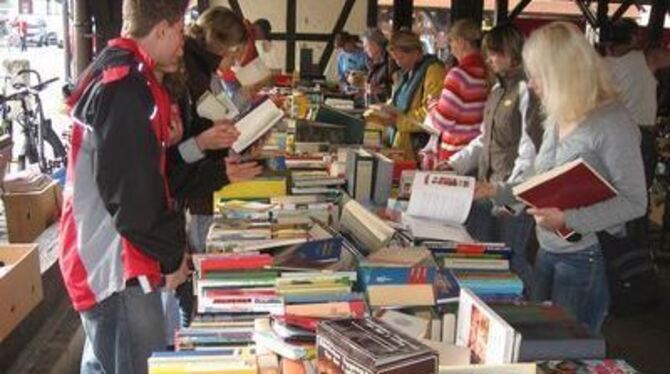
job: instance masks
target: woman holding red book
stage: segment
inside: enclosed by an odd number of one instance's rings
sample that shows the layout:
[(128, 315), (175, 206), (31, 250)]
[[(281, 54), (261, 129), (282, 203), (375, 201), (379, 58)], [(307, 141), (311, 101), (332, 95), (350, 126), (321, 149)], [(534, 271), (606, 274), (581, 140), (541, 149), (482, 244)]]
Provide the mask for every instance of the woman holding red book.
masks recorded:
[[(529, 85), (540, 98), (547, 114), (542, 144), (534, 163), (534, 173), (539, 174), (581, 158), (617, 190), (619, 194), (610, 199), (575, 209), (562, 210), (552, 207), (527, 210), (535, 218), (540, 249), (535, 262), (531, 298), (537, 301), (551, 301), (566, 308), (594, 331), (599, 331), (609, 308), (609, 293), (604, 260), (596, 233), (604, 231), (617, 236), (626, 235), (625, 223), (644, 214), (647, 203), (643, 163), (640, 151), (640, 133), (629, 113), (619, 100), (608, 69), (603, 60), (573, 24), (555, 22), (539, 29), (532, 34), (524, 46), (523, 57), (529, 80)], [(477, 197), (492, 197), (497, 204), (503, 205), (515, 202), (510, 183), (478, 184), (476, 191)], [(556, 233), (567, 228), (577, 233), (566, 239)]]

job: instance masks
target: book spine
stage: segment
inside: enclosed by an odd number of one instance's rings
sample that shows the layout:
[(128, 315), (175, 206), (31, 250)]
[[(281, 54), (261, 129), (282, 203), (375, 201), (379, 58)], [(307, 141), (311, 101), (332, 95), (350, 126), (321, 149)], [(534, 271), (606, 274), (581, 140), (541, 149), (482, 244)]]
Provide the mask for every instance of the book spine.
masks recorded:
[(419, 266), (403, 268), (375, 267), (370, 267), (361, 267), (360, 270), (361, 273), (360, 278), (365, 286), (382, 285), (389, 285), (393, 284), (397, 285), (408, 284), (420, 284), (433, 283), (437, 269), (431, 266)]

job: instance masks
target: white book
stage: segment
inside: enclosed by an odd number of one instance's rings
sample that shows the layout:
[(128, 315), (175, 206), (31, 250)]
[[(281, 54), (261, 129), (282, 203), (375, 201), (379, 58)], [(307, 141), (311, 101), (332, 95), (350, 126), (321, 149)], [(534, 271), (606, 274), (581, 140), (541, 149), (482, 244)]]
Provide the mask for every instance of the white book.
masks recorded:
[(255, 331), (253, 334), (253, 339), (257, 345), (273, 352), (283, 357), (294, 360), (300, 360), (307, 356), (307, 350), (303, 347), (286, 343), (272, 331)]
[(428, 333), (429, 321), (422, 318), (393, 310), (384, 310), (378, 318), (385, 322), (396, 330), (401, 332), (416, 339), (424, 339)]
[(472, 364), (508, 364), (514, 361), (517, 331), (472, 292), (466, 288), (461, 288), (459, 303), (456, 336), (456, 344), (470, 349), (472, 353)]
[(464, 225), (460, 224), (454, 224), (427, 218), (418, 217), (403, 213), (401, 219), (403, 227), (411, 232), (414, 239), (423, 240), (430, 240), (451, 242), (458, 243), (471, 243), (475, 241), (470, 235)]
[(475, 179), (472, 177), (460, 176), (449, 173), (435, 172), (417, 172), (415, 175), (407, 213), (413, 216), (463, 224), (468, 217), (474, 197)]
[(228, 119), (231, 120), (239, 115), (239, 110), (225, 92), (223, 91), (216, 95), (209, 91), (206, 91), (198, 100), (196, 110), (199, 116), (215, 122)]
[(265, 134), (284, 117), (284, 112), (276, 106), (272, 100), (266, 98), (264, 101), (235, 123), (235, 127), (240, 133), (238, 140), (232, 145), (232, 149), (239, 154), (250, 146)]
[(237, 80), (244, 86), (253, 86), (267, 80), (272, 74), (270, 70), (260, 58), (258, 57), (248, 63), (244, 66), (236, 66), (232, 68)]

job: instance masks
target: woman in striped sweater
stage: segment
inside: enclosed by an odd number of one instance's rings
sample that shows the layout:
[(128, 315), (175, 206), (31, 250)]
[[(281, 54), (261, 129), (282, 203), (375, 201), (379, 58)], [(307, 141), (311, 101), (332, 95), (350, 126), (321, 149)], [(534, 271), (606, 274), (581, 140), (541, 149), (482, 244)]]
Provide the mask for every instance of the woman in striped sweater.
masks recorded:
[(433, 168), (436, 156), (438, 161), (446, 161), (480, 134), (480, 125), (482, 121), (484, 108), (488, 93), (487, 73), (484, 60), (479, 49), (479, 43), (482, 34), (478, 25), (473, 20), (465, 19), (456, 22), (450, 29), (448, 39), (451, 52), (458, 59), (458, 65), (449, 70), (444, 80), (443, 88), (437, 103), (430, 111), (430, 117), (432, 125), (441, 132), (440, 137), (434, 136), (424, 151), (424, 168)]

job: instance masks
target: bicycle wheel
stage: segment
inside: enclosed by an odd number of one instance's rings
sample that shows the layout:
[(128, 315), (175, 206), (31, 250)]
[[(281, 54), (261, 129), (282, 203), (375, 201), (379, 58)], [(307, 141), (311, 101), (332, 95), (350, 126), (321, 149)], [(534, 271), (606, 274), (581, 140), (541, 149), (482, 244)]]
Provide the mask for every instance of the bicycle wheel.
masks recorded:
[(53, 151), (54, 158), (64, 160), (66, 157), (66, 150), (64, 144), (51, 125), (51, 120), (45, 120), (43, 126), (43, 137), (44, 141), (50, 145)]

